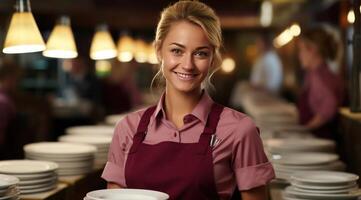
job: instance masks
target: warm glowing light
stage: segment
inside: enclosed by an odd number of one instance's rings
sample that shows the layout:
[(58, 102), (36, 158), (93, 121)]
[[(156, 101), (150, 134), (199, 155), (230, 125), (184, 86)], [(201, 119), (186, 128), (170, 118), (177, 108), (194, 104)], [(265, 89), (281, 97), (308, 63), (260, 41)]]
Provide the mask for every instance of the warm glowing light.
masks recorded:
[(9, 54), (26, 53), (42, 51), (46, 48), (42, 37), (36, 23), (34, 18), (31, 12), (15, 12), (12, 16), (7, 34), (5, 40), (4, 44), (3, 53)]
[(148, 45), (148, 62), (151, 64), (158, 64), (158, 61), (155, 49), (153, 45), (152, 44), (152, 43)]
[(138, 38), (135, 42), (135, 49), (134, 54), (135, 60), (139, 63), (143, 63), (147, 62), (148, 56), (148, 49), (146, 44), (143, 40), (139, 39)]
[(300, 35), (301, 31), (301, 29), (299, 25), (297, 24), (293, 24), (290, 28), (290, 30), (293, 36), (296, 37)]
[(128, 62), (132, 60), (133, 58), (134, 47), (134, 43), (133, 39), (129, 36), (128, 35), (124, 35), (120, 37), (118, 43), (118, 55), (117, 57), (120, 62)]
[(96, 60), (100, 60), (109, 59), (113, 58), (117, 56), (117, 52), (116, 47), (112, 38), (111, 34), (110, 34), (106, 25), (102, 25), (97, 27), (97, 30), (93, 38), (90, 51), (90, 55), (91, 59)]
[(43, 53), (43, 55), (47, 57), (60, 58), (74, 58), (78, 55), (74, 38), (71, 28), (70, 24), (70, 20), (69, 17), (64, 16), (62, 17), (61, 17), (58, 23), (54, 28), (49, 37), (48, 41), (46, 45), (46, 49)]
[(349, 11), (347, 15), (347, 21), (352, 24), (353, 23), (355, 22), (355, 14), (353, 10), (349, 10)]
[(232, 73), (230, 72), (234, 71), (236, 65), (234, 60), (231, 58), (225, 58), (222, 63), (221, 68), (224, 72), (228, 73)]
[(288, 29), (284, 30), (274, 41), (274, 45), (278, 48), (279, 48), (285, 45), (293, 39), (293, 35), (291, 30), (290, 29), (289, 27)]
[(272, 22), (273, 12), (272, 3), (269, 1), (263, 1), (261, 6), (261, 10), (260, 21), (261, 25), (265, 27), (270, 26)]

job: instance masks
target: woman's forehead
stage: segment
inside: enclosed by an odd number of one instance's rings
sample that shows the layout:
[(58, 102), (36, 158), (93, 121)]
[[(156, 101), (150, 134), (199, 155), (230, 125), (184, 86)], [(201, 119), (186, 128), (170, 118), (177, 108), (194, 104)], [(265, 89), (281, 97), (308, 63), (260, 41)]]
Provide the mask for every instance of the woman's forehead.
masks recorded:
[(174, 43), (180, 44), (186, 47), (195, 47), (206, 46), (211, 47), (211, 43), (210, 43), (206, 34), (202, 28), (198, 25), (190, 22), (184, 21), (179, 21), (181, 22), (176, 22), (171, 25), (167, 35), (166, 34), (165, 41), (164, 41), (166, 45), (170, 45)]

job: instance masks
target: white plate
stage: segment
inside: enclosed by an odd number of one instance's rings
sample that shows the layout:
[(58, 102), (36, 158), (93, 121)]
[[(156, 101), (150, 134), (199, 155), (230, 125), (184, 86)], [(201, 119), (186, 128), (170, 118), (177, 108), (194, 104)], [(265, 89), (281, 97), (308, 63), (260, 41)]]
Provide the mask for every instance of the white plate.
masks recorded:
[(79, 126), (68, 128), (67, 128), (65, 132), (68, 134), (73, 135), (105, 135), (112, 136), (114, 132), (114, 127), (112, 126), (92, 125), (94, 126), (89, 125), (91, 126)]
[(69, 162), (80, 161), (91, 160), (95, 156), (94, 153), (86, 155), (78, 156), (64, 155), (66, 156), (58, 155), (54, 155), (38, 154), (26, 152), (25, 155), (26, 158), (34, 160), (47, 160), (57, 162), (59, 161), (64, 162)]
[(36, 189), (48, 187), (52, 186), (56, 184), (57, 184), (58, 181), (56, 180), (54, 180), (46, 183), (36, 184), (31, 185), (27, 185), (21, 186), (23, 185), (19, 185), (19, 189), (22, 191), (23, 190)]
[(18, 199), (18, 197), (20, 193), (18, 191), (17, 193), (11, 194), (7, 196), (3, 197), (0, 197), (0, 200), (14, 200)]
[(90, 154), (92, 154), (96, 152), (96, 147), (92, 145), (82, 144), (67, 143), (59, 142), (38, 142), (40, 143), (35, 143), (29, 144), (24, 146), (24, 150), (25, 152), (42, 154), (51, 155), (71, 155), (82, 156), (82, 155), (86, 156)]
[(6, 189), (13, 185), (15, 185), (19, 183), (19, 179), (17, 177), (3, 174), (0, 174), (0, 189)]
[(287, 194), (284, 192), (282, 192), (282, 200), (312, 200), (314, 199), (306, 198), (302, 198), (296, 197), (292, 195)]
[(45, 161), (24, 160), (7, 160), (5, 161), (0, 161), (0, 173), (11, 174), (28, 174), (41, 173), (53, 171), (59, 168), (57, 163)]
[(21, 195), (26, 194), (38, 193), (48, 191), (53, 189), (57, 187), (57, 185), (55, 184), (47, 187), (32, 189), (21, 190), (20, 193)]
[(361, 190), (357, 190), (346, 194), (321, 194), (307, 193), (295, 191), (293, 186), (290, 186), (285, 189), (285, 193), (288, 194), (296, 196), (296, 197), (305, 198), (325, 200), (327, 199), (338, 200), (353, 199), (360, 196), (361, 194)]
[(57, 175), (54, 174), (54, 175), (50, 177), (46, 177), (41, 179), (37, 179), (25, 180), (21, 180), (19, 184), (19, 186), (32, 185), (41, 184), (47, 182), (49, 182), (57, 180)]
[(54, 170), (53, 172), (40, 173), (34, 174), (15, 174), (13, 175), (20, 179), (20, 181), (29, 180), (33, 180), (47, 178), (57, 176), (57, 174)]
[(99, 135), (101, 136), (88, 135), (65, 135), (58, 138), (58, 140), (62, 142), (78, 143), (82, 143), (102, 146), (106, 146), (110, 144), (112, 140), (112, 136), (107, 136)]
[(271, 161), (273, 162), (272, 163), (288, 165), (295, 165), (300, 166), (300, 165), (304, 166), (309, 165), (314, 165), (330, 163), (334, 161), (338, 160), (339, 156), (335, 154), (317, 153), (289, 153), (291, 154), (281, 155), (278, 157), (274, 157)]
[(306, 189), (300, 188), (296, 186), (292, 188), (294, 189), (294, 190), (299, 192), (308, 193), (325, 194), (347, 194), (353, 191), (354, 191), (358, 190), (358, 186), (355, 186), (351, 188), (332, 190), (327, 190), (311, 189)]
[(292, 185), (297, 187), (300, 188), (306, 189), (321, 190), (339, 190), (343, 189), (352, 188), (356, 186), (357, 186), (356, 182), (351, 182), (346, 184), (340, 185), (326, 185), (308, 184), (302, 183), (292, 180), (291, 183)]
[(331, 140), (322, 139), (310, 138), (299, 139), (293, 138), (289, 138), (291, 139), (268, 139), (265, 143), (266, 146), (269, 151), (274, 152), (297, 152), (301, 151), (305, 152), (318, 151), (322, 151), (330, 150), (334, 149), (335, 145), (335, 142)]
[(299, 172), (292, 175), (291, 179), (299, 182), (308, 183), (330, 184), (334, 185), (335, 184), (345, 184), (351, 182), (357, 181), (359, 177), (357, 175), (349, 173), (342, 172), (326, 171), (308, 171), (306, 172)]
[(118, 121), (122, 120), (126, 115), (127, 114), (117, 114), (115, 115), (110, 115), (105, 117), (105, 120), (106, 124), (113, 125), (117, 125), (115, 124), (119, 122)]
[(156, 191), (149, 190), (133, 189), (107, 189), (103, 190), (100, 190), (89, 192), (86, 196), (91, 199), (96, 200), (102, 200), (106, 199), (111, 200), (109, 199), (124, 200), (167, 200), (169, 197), (169, 195), (165, 193)]
[(300, 165), (287, 165), (272, 163), (273, 166), (275, 170), (292, 171), (307, 171), (322, 170), (339, 171), (343, 171), (345, 167), (345, 165), (343, 162), (339, 161), (335, 161), (327, 164), (311, 165), (306, 166)]

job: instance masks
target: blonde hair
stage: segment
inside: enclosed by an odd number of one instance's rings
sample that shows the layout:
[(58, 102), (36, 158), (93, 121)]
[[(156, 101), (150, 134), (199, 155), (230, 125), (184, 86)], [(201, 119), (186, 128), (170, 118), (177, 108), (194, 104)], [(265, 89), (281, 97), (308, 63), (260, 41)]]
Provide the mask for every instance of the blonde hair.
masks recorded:
[[(161, 14), (161, 17), (158, 23), (156, 32), (155, 41), (155, 46), (157, 50), (162, 46), (163, 42), (167, 35), (169, 31), (172, 24), (176, 22), (182, 21), (186, 21), (200, 26), (203, 30), (214, 49), (214, 54), (211, 67), (213, 71), (207, 75), (206, 81), (204, 87), (209, 88), (214, 88), (210, 80), (212, 76), (219, 68), (221, 64), (222, 60), (221, 54), (222, 42), (222, 36), (219, 18), (215, 13), (212, 8), (203, 3), (196, 1), (192, 1), (186, 0), (184, 1), (180, 1), (164, 9)], [(157, 73), (153, 78), (151, 85), (151, 90), (153, 85), (154, 81), (159, 81), (159, 85), (164, 85), (164, 77), (162, 73), (162, 68), (160, 67)]]

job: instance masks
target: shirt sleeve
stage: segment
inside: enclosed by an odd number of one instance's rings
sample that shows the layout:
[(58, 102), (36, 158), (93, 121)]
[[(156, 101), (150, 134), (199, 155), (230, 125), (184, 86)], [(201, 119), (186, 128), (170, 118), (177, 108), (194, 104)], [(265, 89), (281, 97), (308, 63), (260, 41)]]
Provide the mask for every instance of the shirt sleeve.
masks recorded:
[(140, 111), (133, 113), (129, 114), (116, 124), (115, 128), (112, 141), (109, 148), (108, 156), (108, 160), (104, 169), (101, 177), (108, 182), (115, 183), (122, 187), (127, 187), (126, 183), (125, 174), (125, 167), (128, 154), (131, 147), (133, 143), (133, 137), (136, 132), (137, 126), (139, 122), (141, 114), (145, 111)]
[(264, 152), (263, 145), (259, 133), (258, 128), (254, 124), (250, 118), (246, 117), (242, 119), (239, 127), (238, 132), (235, 136), (233, 148), (232, 165), (235, 175), (238, 188), (241, 191), (249, 190), (253, 188), (265, 185), (275, 177), (275, 174), (272, 165), (268, 160)]

